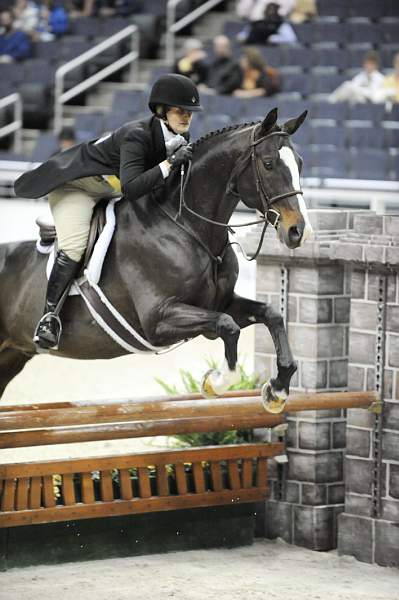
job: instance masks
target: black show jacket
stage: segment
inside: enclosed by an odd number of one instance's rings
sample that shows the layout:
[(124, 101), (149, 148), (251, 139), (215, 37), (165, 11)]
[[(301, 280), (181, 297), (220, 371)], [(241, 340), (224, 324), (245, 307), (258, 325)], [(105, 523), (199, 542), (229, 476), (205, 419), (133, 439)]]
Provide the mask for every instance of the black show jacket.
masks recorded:
[(25, 173), (15, 181), (15, 192), (17, 196), (29, 198), (38, 198), (47, 194), (56, 188), (68, 182), (79, 178), (98, 175), (114, 175), (120, 178), (123, 194), (130, 200), (134, 200), (148, 193), (156, 187), (163, 185), (163, 178), (159, 163), (166, 159), (166, 149), (160, 120), (154, 116), (144, 120), (128, 122), (113, 132), (98, 139), (82, 143), (55, 155), (35, 169)]

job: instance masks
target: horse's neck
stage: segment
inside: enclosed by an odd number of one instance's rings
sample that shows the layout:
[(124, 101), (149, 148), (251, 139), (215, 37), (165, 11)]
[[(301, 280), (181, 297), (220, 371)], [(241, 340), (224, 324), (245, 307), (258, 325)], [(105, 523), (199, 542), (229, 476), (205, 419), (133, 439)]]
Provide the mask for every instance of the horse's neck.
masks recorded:
[[(243, 149), (248, 144), (244, 144), (245, 133), (235, 132), (230, 132), (204, 142), (207, 146), (200, 150), (204, 153), (194, 160), (191, 175), (185, 191), (185, 201), (192, 210), (202, 216), (227, 225), (239, 199), (231, 194), (226, 193), (231, 174)], [(226, 228), (210, 224), (191, 214), (186, 211), (184, 217), (188, 219), (195, 230), (214, 252), (218, 252), (226, 238)]]

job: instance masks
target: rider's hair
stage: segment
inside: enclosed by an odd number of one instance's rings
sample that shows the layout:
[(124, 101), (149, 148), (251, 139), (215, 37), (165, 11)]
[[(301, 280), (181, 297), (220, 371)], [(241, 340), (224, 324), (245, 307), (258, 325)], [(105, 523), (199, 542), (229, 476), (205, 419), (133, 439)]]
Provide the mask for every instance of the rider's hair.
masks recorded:
[(157, 105), (155, 109), (155, 113), (157, 117), (161, 119), (165, 119), (168, 107), (165, 105)]

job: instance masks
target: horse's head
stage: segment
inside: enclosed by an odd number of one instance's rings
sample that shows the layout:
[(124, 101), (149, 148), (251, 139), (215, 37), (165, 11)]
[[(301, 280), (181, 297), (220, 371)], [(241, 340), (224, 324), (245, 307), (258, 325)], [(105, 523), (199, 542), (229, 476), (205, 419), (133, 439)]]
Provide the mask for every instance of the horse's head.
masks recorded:
[(276, 126), (277, 116), (277, 109), (273, 109), (267, 115), (263, 121), (252, 129), (250, 155), (246, 157), (240, 176), (236, 180), (237, 190), (243, 202), (248, 206), (260, 210), (276, 228), (280, 241), (291, 249), (298, 247), (308, 238), (312, 231), (300, 185), (300, 173), (302, 165), (302, 160), (290, 142), (290, 137), (300, 126), (306, 118), (307, 110), (296, 118), (288, 121), (281, 127)]

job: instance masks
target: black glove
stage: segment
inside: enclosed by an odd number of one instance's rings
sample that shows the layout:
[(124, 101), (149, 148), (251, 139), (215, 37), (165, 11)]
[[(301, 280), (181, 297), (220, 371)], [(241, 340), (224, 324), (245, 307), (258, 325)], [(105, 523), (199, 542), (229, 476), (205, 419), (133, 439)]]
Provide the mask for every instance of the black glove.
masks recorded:
[(174, 154), (168, 159), (171, 165), (171, 169), (174, 170), (187, 163), (192, 159), (192, 152), (193, 154), (192, 146), (189, 144), (178, 149), (176, 153)]

